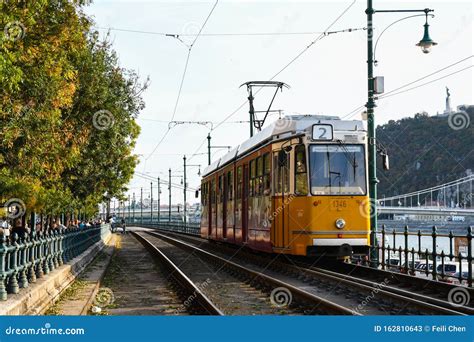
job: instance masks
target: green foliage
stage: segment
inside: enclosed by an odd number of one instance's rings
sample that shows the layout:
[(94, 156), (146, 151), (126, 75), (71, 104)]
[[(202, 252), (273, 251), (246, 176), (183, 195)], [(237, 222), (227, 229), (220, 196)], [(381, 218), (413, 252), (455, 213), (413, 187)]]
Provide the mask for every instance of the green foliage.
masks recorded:
[(391, 120), (386, 124), (377, 128), (377, 139), (387, 148), (390, 158), (390, 171), (383, 171), (381, 165), (378, 165), (378, 172), (379, 184), (378, 197), (397, 195), (423, 189), (457, 179), (465, 176), (468, 169), (474, 170), (474, 106), (469, 106), (466, 111), (465, 117), (469, 117), (470, 126), (459, 129), (454, 129), (450, 126), (448, 116), (428, 116), (424, 114), (416, 114), (414, 118), (406, 118), (396, 121)]
[(98, 41), (96, 32), (90, 32), (91, 20), (83, 14), (82, 7), (88, 1), (36, 0), (32, 1), (2, 1), (0, 5), (0, 202), (13, 198), (21, 198), (26, 204), (28, 209), (52, 214), (79, 209), (83, 212), (94, 213), (100, 201), (123, 193), (137, 163), (137, 158), (133, 153), (133, 147), (140, 132), (134, 118), (144, 106), (141, 96), (147, 84), (141, 84), (138, 75), (119, 66), (117, 57), (108, 40)]

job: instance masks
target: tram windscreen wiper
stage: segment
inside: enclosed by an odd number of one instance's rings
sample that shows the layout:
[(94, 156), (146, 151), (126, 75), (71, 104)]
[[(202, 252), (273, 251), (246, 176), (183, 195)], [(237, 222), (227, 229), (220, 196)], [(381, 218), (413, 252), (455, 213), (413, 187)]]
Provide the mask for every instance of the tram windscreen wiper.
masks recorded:
[(355, 153), (352, 153), (352, 156), (350, 156), (350, 152), (349, 152), (344, 144), (341, 140), (339, 140), (337, 141), (343, 152), (343, 153), (348, 162), (350, 163), (353, 169), (353, 175), (355, 180), (356, 174), (356, 170), (358, 166)]
[(333, 171), (329, 171), (329, 180), (330, 188), (331, 190), (332, 176), (332, 175), (336, 175), (335, 179), (339, 179), (339, 183), (338, 181), (339, 187), (339, 193), (341, 193), (341, 173), (339, 172)]

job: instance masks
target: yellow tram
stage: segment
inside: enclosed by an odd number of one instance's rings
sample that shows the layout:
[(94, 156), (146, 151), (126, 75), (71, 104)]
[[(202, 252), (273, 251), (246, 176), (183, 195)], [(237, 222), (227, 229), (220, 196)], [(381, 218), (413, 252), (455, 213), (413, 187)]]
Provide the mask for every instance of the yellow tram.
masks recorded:
[(232, 150), (204, 170), (201, 186), (202, 217), (201, 222), (201, 236), (209, 239), (247, 246), (252, 249), (274, 253), (282, 253), (307, 256), (324, 255), (347, 256), (352, 254), (367, 253), (370, 243), (368, 184), (367, 169), (367, 133), (363, 121), (343, 120), (333, 116), (303, 115), (292, 115), (278, 120)]

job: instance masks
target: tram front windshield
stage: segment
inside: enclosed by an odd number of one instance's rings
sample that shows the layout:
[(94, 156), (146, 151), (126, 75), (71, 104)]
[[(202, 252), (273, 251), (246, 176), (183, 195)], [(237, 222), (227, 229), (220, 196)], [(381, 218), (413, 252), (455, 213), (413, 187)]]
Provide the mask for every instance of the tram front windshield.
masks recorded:
[(366, 195), (365, 156), (363, 145), (347, 145), (341, 144), (339, 145), (310, 145), (309, 151), (310, 159), (310, 171), (311, 191), (313, 195)]

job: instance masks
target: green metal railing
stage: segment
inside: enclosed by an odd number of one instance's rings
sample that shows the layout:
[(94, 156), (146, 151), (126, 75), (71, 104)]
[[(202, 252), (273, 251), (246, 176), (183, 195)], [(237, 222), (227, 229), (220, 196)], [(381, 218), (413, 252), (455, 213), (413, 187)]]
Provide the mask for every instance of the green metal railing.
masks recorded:
[[(413, 275), (422, 274), (427, 277), (431, 275), (432, 279), (448, 282), (455, 281), (460, 284), (465, 284), (472, 288), (474, 279), (473, 272), (473, 227), (467, 227), (464, 233), (455, 234), (450, 229), (448, 232), (440, 233), (439, 228), (434, 225), (430, 231), (423, 232), (420, 230), (414, 231), (405, 226), (403, 230), (391, 229), (382, 226), (380, 244), (377, 248), (379, 252), (380, 260), (379, 264), (383, 270), (393, 270)], [(456, 239), (464, 240), (465, 254), (455, 251)], [(445, 241), (442, 245), (441, 240)]]
[(5, 235), (0, 235), (0, 300), (7, 300), (7, 294), (14, 294), (19, 293), (20, 289), (28, 287), (30, 283), (34, 283), (39, 278), (43, 277), (51, 272), (55, 269), (71, 260), (82, 253), (91, 246), (105, 237), (110, 230), (110, 225), (101, 225), (82, 228), (76, 228), (60, 229), (43, 232), (32, 232), (19, 237), (16, 233), (7, 238)]
[(200, 223), (194, 223), (174, 222), (157, 222), (149, 223), (151, 222), (145, 223), (130, 222), (126, 221), (129, 226), (134, 224), (141, 227), (152, 228), (156, 228), (163, 229), (175, 232), (187, 234), (196, 236), (200, 236)]

